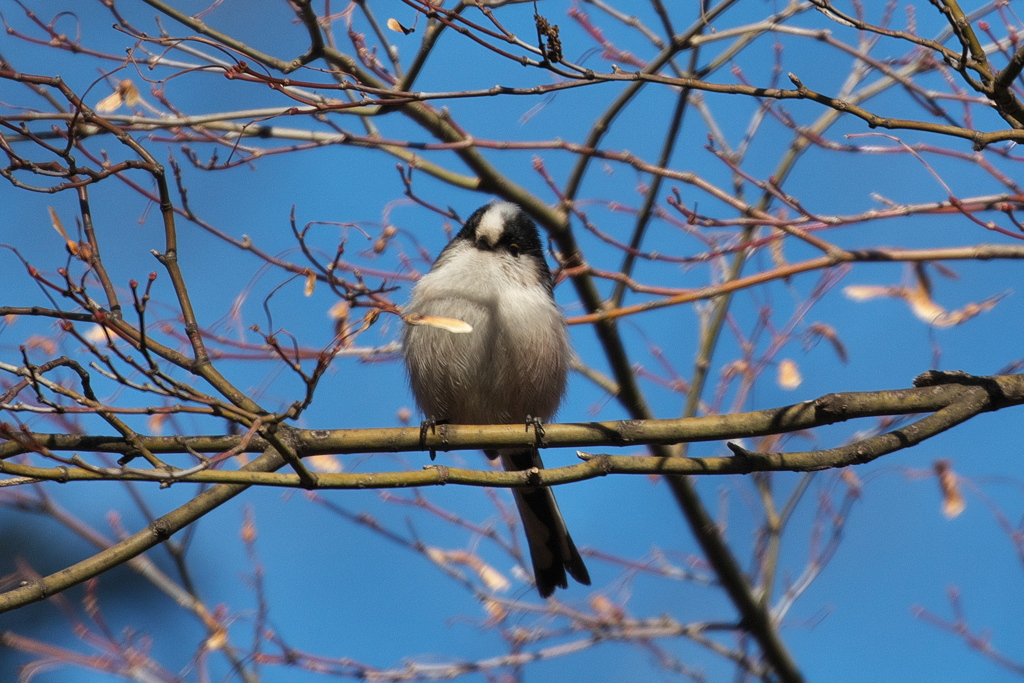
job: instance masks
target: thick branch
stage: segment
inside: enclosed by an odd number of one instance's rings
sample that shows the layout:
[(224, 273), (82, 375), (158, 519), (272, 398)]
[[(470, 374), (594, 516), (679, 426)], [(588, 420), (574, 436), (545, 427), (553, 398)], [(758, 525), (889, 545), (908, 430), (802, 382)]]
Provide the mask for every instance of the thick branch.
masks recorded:
[[(914, 445), (981, 412), (1024, 404), (1024, 375), (977, 377), (955, 374), (952, 382), (903, 390), (833, 394), (811, 401), (775, 409), (723, 416), (547, 425), (542, 443), (536, 444), (534, 432), (512, 425), (441, 425), (423, 439), (419, 428), (335, 430), (287, 430), (286, 440), (299, 455), (474, 449), (523, 446), (572, 447), (659, 445), (744, 438), (797, 431), (857, 418), (925, 413), (935, 413), (894, 431), (834, 449), (789, 453), (753, 453), (730, 443), (736, 457), (686, 458), (597, 455), (579, 454), (587, 462), (560, 468), (523, 472), (481, 471), (437, 466), (410, 472), (316, 474), (315, 488), (387, 488), (453, 484), (502, 487), (557, 485), (613, 474), (744, 474), (757, 471), (808, 471), (859, 464)], [(288, 474), (275, 474), (267, 470), (223, 471), (198, 467), (182, 470), (82, 467), (38, 467), (2, 459), (0, 472), (13, 476), (62, 481), (124, 480), (221, 483), (275, 486), (312, 486), (312, 481)], [(125, 438), (15, 432), (8, 427), (4, 431), (9, 440), (0, 446), (0, 459), (27, 452), (78, 451), (125, 453), (136, 447)], [(241, 437), (138, 437), (138, 441), (152, 453), (225, 453), (238, 448)], [(263, 439), (254, 436), (248, 446), (253, 451), (267, 447)]]
[[(963, 387), (957, 383), (936, 386), (869, 392), (850, 392), (825, 395), (815, 400), (771, 409), (726, 415), (658, 420), (628, 420), (545, 425), (542, 448), (620, 446), (708, 441), (759, 436), (803, 430), (857, 418), (911, 414), (937, 411), (956, 401)], [(329, 430), (294, 430), (295, 447), (302, 456), (374, 452), (447, 451), (535, 445), (536, 436), (521, 425), (439, 425), (422, 439), (420, 427)], [(31, 451), (24, 441), (52, 451), (90, 451), (124, 454), (126, 447), (119, 436), (60, 434), (30, 434), (22, 438), (7, 432), (8, 441), (0, 445), (0, 459)], [(238, 445), (243, 436), (148, 437), (140, 435), (141, 442), (153, 453), (222, 453)], [(983, 378), (999, 388), (1005, 401), (1000, 407), (1024, 403), (1024, 374)], [(256, 436), (251, 443), (251, 449), (256, 452), (267, 447), (266, 442)]]

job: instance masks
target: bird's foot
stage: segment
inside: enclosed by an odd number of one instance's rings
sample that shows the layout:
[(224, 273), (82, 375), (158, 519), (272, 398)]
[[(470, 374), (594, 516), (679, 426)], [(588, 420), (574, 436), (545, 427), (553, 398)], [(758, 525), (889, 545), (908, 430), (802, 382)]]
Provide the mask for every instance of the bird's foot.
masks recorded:
[[(427, 448), (427, 436), (428, 430), (430, 434), (436, 434), (436, 427), (440, 424), (449, 424), (450, 420), (437, 420), (431, 416), (421, 422), (420, 429), (420, 444), (422, 448)], [(436, 450), (432, 448), (428, 450), (432, 462), (436, 457)]]
[(533, 416), (527, 415), (525, 422), (526, 429), (528, 432), (531, 427), (534, 429), (536, 446), (538, 447), (542, 446), (545, 434), (543, 423), (541, 419)]

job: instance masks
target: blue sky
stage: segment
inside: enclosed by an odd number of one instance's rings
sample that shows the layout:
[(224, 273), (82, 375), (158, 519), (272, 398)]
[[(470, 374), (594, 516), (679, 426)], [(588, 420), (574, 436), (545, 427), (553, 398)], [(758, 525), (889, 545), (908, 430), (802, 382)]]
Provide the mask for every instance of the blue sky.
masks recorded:
[[(1017, 677), (970, 650), (959, 638), (913, 615), (916, 605), (949, 620), (948, 588), (958, 586), (969, 623), (1010, 658), (1021, 660), (1021, 561), (986, 501), (1017, 525), (1022, 512), (1020, 410), (981, 416), (918, 447), (855, 469), (863, 485), (832, 561), (787, 614), (781, 634), (808, 680), (1011, 680)], [(247, 647), (255, 620), (254, 563), (238, 536), (246, 508), (256, 519), (258, 565), (264, 576), (270, 628), (294, 649), (388, 668), (410, 659), (438, 662), (486, 659), (507, 650), (476, 600), (420, 556), (341, 516), (301, 491), (250, 490), (198, 523), (187, 554), (199, 593), (229, 613), (234, 644)], [(172, 152), (182, 164), (192, 210), (236, 239), (247, 234), (266, 252), (301, 262), (288, 222), (344, 222), (362, 228), (314, 227), (310, 243), (329, 256), (344, 233), (350, 258), (374, 269), (429, 268), (416, 246), (435, 256), (446, 241), (441, 218), (404, 200), (394, 158), (352, 147), (332, 146), (269, 157), (217, 173), (192, 168), (171, 142), (139, 136), (161, 162)], [(859, 264), (828, 292), (798, 326), (820, 321), (835, 328), (850, 354), (845, 365), (825, 342), (808, 349), (793, 341), (777, 356), (798, 361), (804, 381), (795, 391), (779, 388), (771, 366), (742, 405), (745, 410), (775, 407), (835, 392), (901, 388), (930, 367), (990, 375), (1024, 355), (1019, 262), (952, 262), (956, 281), (932, 272), (935, 300), (950, 310), (1010, 290), (994, 310), (951, 329), (936, 329), (920, 321), (896, 298), (854, 302), (841, 292), (845, 285), (896, 285), (907, 278), (903, 264)], [(325, 286), (304, 297), (303, 285), (181, 219), (181, 264), (205, 328), (256, 343), (248, 325), (268, 326), (262, 302), (268, 295), (274, 323), (314, 350), (330, 343), (333, 331), (327, 312), (337, 299)], [(707, 572), (664, 482), (621, 475), (559, 488), (557, 496), (578, 546), (638, 562), (659, 558)], [(851, 216), (886, 204), (945, 201), (948, 192), (916, 157), (812, 149), (801, 158), (783, 188), (811, 212)], [(541, 96), (445, 101), (456, 119), (477, 138), (579, 141), (624, 86), (610, 83)], [(397, 427), (401, 408), (415, 409), (397, 357), (369, 364), (345, 357), (335, 360), (298, 427)], [(572, 586), (558, 597), (584, 610), (596, 594), (623, 604), (631, 617), (726, 622), (735, 614), (720, 590), (695, 582), (636, 576), (615, 563), (590, 557), (593, 587)], [(155, 659), (190, 682), (197, 679), (189, 660), (203, 635), (197, 622), (124, 569), (99, 578), (100, 605), (114, 633), (147, 633)], [(160, 316), (169, 316), (173, 292), (149, 250), (163, 248), (158, 212), (114, 180), (93, 187), (90, 202), (112, 280), (122, 287), (156, 269)], [(325, 491), (320, 499), (352, 513), (366, 512), (401, 535), (448, 549), (471, 548), (513, 580), (511, 595), (536, 602), (526, 582), (516, 579), (510, 559), (487, 541), (371, 491)], [(48, 205), (73, 227), (77, 204), (73, 194), (38, 195), (0, 184), (0, 242), (14, 244), (25, 259), (50, 274), (65, 263), (62, 241), (51, 226)], [(951, 246), (1015, 242), (957, 215), (869, 221), (819, 233), (844, 248)], [(689, 305), (628, 317), (619, 324), (634, 364), (664, 378), (661, 358), (683, 377), (689, 377), (698, 345), (700, 307)], [(423, 91), (549, 83), (549, 74), (509, 64), (453, 34), (443, 36), (417, 87)], [(836, 92), (851, 58), (807, 39), (781, 35), (761, 38), (734, 63), (752, 83), (770, 79), (776, 38), (784, 48), (784, 66), (817, 91)], [(607, 642), (581, 652), (530, 664), (526, 679), (672, 680), (641, 646)], [(205, 20), (276, 55), (291, 57), (303, 50), (303, 34), (284, 3), (227, 1)], [(634, 222), (612, 202), (636, 209), (648, 177), (623, 164), (595, 161), (580, 194), (581, 205), (600, 230), (627, 241)], [(54, 523), (5, 507), (0, 516), (13, 550), (46, 574), (87, 556), (91, 550)], [(701, 479), (699, 489), (745, 568), (762, 515), (749, 477)], [(166, 94), (183, 111), (198, 113), (287, 104), (263, 87), (198, 73), (166, 81)], [(616, 121), (602, 146), (656, 160), (676, 93), (650, 86)], [(816, 474), (784, 540), (776, 595), (805, 570), (822, 500), (838, 505), (846, 489), (835, 471)], [(112, 484), (47, 486), (59, 503), (109, 536), (111, 509), (130, 531), (146, 524), (124, 487)], [(59, 75), (79, 93), (112, 64), (49, 49), (5, 34), (0, 51), (18, 70)], [(782, 327), (818, 282), (817, 272), (736, 295), (732, 311), (735, 328), (748, 334), (767, 307), (772, 325)], [(270, 409), (281, 409), (299, 396), (300, 384), (273, 361), (223, 361), (220, 370)], [(577, 159), (564, 151), (485, 151), (503, 173), (550, 203), (557, 201), (532, 166), (538, 154), (555, 180), (562, 183)], [(694, 172), (728, 190), (730, 170), (706, 150), (708, 128), (695, 109), (688, 112), (669, 169)], [(46, 604), (0, 616), (0, 627), (82, 652), (92, 652)], [(112, 19), (97, 2), (58, 19), (58, 27), (97, 48), (119, 55), (132, 42), (110, 28)], [(971, 162), (924, 152), (921, 156), (960, 198), (1000, 193), (1006, 189)], [(559, 416), (564, 421), (623, 419), (627, 414), (595, 384), (575, 374)], [(496, 507), (482, 489), (448, 487), (421, 492), (432, 502), (476, 524), (502, 524)], [(769, 115), (758, 130), (742, 169), (760, 180), (773, 173), (793, 133)], [(640, 261), (634, 278), (667, 287), (703, 287), (717, 275), (706, 266)], [(733, 96), (705, 95), (706, 105), (732, 145), (738, 145), (760, 102)], [(561, 26), (567, 59), (609, 69), (561, 3), (541, 3), (546, 15)], [(455, 190), (418, 172), (414, 184), (419, 197), (467, 216), (491, 196)], [(948, 458), (965, 485), (967, 511), (945, 520), (932, 464)], [(714, 680), (732, 679), (733, 667), (693, 644), (665, 639), (656, 644)], [(0, 261), (8, 273), (0, 305), (47, 305), (16, 259), (3, 250)], [(703, 245), (667, 221), (656, 221), (646, 244), (665, 255), (694, 255)], [(55, 336), (53, 325), (24, 318), (0, 331), (0, 361), (19, 363), (18, 346), (31, 334)], [(422, 467), (426, 454), (344, 456), (345, 471)], [(788, 450), (835, 446), (873, 423), (843, 424), (785, 442)], [(721, 219), (735, 216), (725, 205), (681, 182), (665, 181), (660, 206), (675, 187), (689, 206)], [(686, 397), (646, 378), (641, 384), (657, 417), (678, 417)], [(615, 271), (622, 256), (574, 222), (577, 237), (593, 267)], [(588, 6), (583, 7), (621, 47), (648, 59), (653, 49)], [(591, 329), (573, 327), (573, 344), (585, 364), (609, 372)], [(137, 487), (158, 514), (183, 503), (194, 489)], [(430, 136), (395, 114), (377, 120), (386, 136), (428, 142)], [(714, 358), (709, 401), (724, 367), (740, 355), (739, 341), (727, 331)], [(357, 341), (375, 347), (397, 340), (401, 322), (387, 315)], [(839, 143), (893, 145), (888, 138), (843, 138), (869, 129), (851, 117), (827, 133)], [(888, 115), (924, 117), (895, 89), (868, 105)], [(741, 2), (717, 30), (758, 20), (775, 5)], [(503, 7), (500, 18), (521, 35), (532, 36), (531, 6)], [(108, 675), (74, 668), (42, 673), (37, 681), (107, 681)], [(971, 152), (968, 143), (901, 131), (900, 140)], [(386, 220), (400, 229), (395, 244), (379, 257), (369, 251)], [(0, 116), (19, 106), (43, 106), (7, 82)], [(823, 111), (809, 102), (776, 105), (807, 126)], [(265, 681), (321, 679), (293, 668), (268, 666), (261, 672)], [(928, 2), (917, 7), (918, 31), (933, 36), (943, 27)], [(849, 42), (851, 32), (809, 12), (792, 25), (830, 30)], [(3, 0), (0, 9), (8, 22), (35, 36), (17, 4)], [(154, 10), (131, 1), (118, 6), (150, 31)], [(583, 312), (568, 282), (555, 295), (569, 317)], [(483, 467), (485, 459), (473, 452), (440, 454), (439, 461)], [(217, 434), (223, 423), (182, 418), (182, 430)], [(791, 262), (818, 255), (811, 247), (788, 240), (785, 255)], [(413, 14), (405, 5), (385, 3), (378, 11), (410, 25)], [(1011, 177), (1019, 177), (1019, 162), (988, 153), (985, 158)], [(778, 474), (772, 484), (781, 501), (801, 474)], [(884, 43), (872, 55), (893, 60), (907, 51), (900, 43)], [(727, 455), (724, 443), (694, 444), (691, 455)], [(281, 116), (272, 125), (327, 130), (321, 124)], [(407, 58), (416, 50), (418, 34), (392, 37)], [(977, 106), (974, 120), (988, 131), (1004, 124)], [(573, 463), (571, 449), (546, 452), (549, 466)], [(107, 138), (91, 145), (121, 159), (126, 151)], [(62, 4), (37, 1), (32, 9), (49, 20)], [(759, 253), (746, 271), (771, 268), (769, 253)], [(403, 304), (410, 284), (397, 280), (392, 301)], [(465, 172), (450, 152), (429, 157)], [(74, 340), (64, 338), (60, 353), (82, 355)], [(336, 116), (337, 125), (360, 133), (353, 117)], [(110, 92), (101, 82), (86, 99), (94, 103)], [(174, 568), (159, 548), (150, 554), (170, 573)], [(518, 614), (511, 623), (533, 628), (537, 618)], [(708, 80), (736, 82), (726, 67)], [(183, 12), (198, 12), (205, 4), (180, 2)], [(197, 156), (208, 160), (213, 147), (196, 144)], [(242, 290), (239, 318), (227, 317)], [(926, 87), (942, 87), (939, 76), (925, 76)], [(50, 425), (38, 418), (25, 421), (45, 432)], [(228, 673), (221, 662), (213, 667), (216, 681)], [(119, 74), (144, 85), (131, 68)], [(81, 591), (68, 592), (80, 611)], [(174, 35), (190, 34), (165, 20)]]

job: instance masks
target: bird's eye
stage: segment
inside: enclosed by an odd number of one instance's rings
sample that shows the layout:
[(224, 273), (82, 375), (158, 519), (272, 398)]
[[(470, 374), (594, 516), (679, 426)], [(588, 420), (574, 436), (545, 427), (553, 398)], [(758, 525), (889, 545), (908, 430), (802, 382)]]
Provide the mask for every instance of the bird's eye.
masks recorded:
[(508, 246), (508, 252), (514, 257), (519, 257), (521, 250), (518, 244), (513, 243)]

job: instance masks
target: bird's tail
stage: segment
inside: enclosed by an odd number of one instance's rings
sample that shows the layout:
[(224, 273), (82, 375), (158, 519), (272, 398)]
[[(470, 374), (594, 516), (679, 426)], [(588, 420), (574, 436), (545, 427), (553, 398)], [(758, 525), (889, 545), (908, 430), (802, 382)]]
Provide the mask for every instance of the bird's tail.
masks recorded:
[[(553, 493), (549, 487), (513, 489), (515, 500), (524, 528), (532, 561), (536, 584), (541, 597), (549, 597), (556, 587), (567, 588), (566, 572), (581, 584), (590, 585), (591, 581), (586, 567), (569, 534)], [(537, 449), (505, 450), (487, 453), (491, 458), (499, 454), (504, 468), (510, 471), (544, 467)]]

